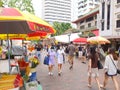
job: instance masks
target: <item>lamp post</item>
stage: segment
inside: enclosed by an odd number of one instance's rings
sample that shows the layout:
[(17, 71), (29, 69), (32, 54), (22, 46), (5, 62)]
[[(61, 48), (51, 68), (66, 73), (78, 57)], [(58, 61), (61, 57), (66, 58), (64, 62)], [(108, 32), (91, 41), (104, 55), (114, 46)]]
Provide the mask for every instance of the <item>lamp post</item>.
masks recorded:
[(71, 33), (68, 34), (69, 42), (70, 44), (70, 39)]

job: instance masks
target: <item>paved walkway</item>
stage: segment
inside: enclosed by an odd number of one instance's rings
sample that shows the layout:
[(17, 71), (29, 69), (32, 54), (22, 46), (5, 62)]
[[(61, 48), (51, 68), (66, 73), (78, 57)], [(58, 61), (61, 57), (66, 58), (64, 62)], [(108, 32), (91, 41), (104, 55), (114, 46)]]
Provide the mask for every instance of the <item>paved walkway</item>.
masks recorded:
[[(75, 59), (74, 62), (74, 66), (73, 70), (69, 70), (69, 65), (67, 61), (65, 62), (67, 63), (63, 64), (62, 76), (58, 76), (57, 71), (57, 64), (55, 65), (53, 73), (55, 74), (53, 76), (49, 76), (48, 73), (48, 67), (42, 64), (37, 67), (37, 76), (39, 81), (40, 81), (43, 88), (43, 90), (98, 90), (97, 85), (94, 79), (93, 80), (92, 84), (92, 88), (88, 88), (87, 85), (88, 81), (87, 83), (87, 68), (88, 62), (85, 64), (81, 63), (81, 61), (77, 59)], [(110, 79), (106, 90), (114, 90), (114, 86), (112, 80)], [(104, 82), (103, 81), (103, 70), (100, 70), (100, 83)], [(120, 82), (120, 76), (119, 74), (118, 78), (119, 84)]]
[[(48, 73), (48, 67), (46, 66), (41, 63), (37, 68), (37, 77), (39, 81), (40, 81), (43, 88), (43, 90), (98, 90), (97, 85), (94, 79), (93, 80), (92, 84), (92, 88), (88, 88), (87, 85), (88, 81), (87, 83), (87, 68), (88, 62), (85, 64), (81, 63), (81, 61), (77, 59), (75, 59), (74, 62), (74, 66), (73, 70), (69, 70), (69, 65), (67, 61), (63, 65), (62, 75), (60, 76), (58, 76), (57, 71), (57, 64), (55, 65), (53, 73), (55, 74), (53, 76), (49, 76)], [(5, 61), (0, 61), (0, 70), (5, 71), (3, 70), (7, 70), (8, 66), (6, 65), (8, 65), (7, 60), (3, 60)], [(111, 79), (109, 79), (109, 84), (108, 82), (107, 89), (105, 90), (114, 90), (114, 85)], [(100, 81), (102, 84), (103, 80), (103, 70), (100, 70)], [(120, 84), (120, 75), (118, 75), (118, 77), (117, 77)], [(45, 53), (43, 53), (42, 55), (44, 58)]]

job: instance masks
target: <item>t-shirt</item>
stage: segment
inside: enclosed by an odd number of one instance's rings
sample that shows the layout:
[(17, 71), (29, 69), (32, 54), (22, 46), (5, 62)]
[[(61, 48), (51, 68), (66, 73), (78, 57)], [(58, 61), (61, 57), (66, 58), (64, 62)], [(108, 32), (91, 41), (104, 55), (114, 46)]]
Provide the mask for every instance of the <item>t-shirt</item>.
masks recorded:
[(73, 56), (75, 51), (75, 49), (74, 45), (70, 45), (68, 46), (69, 54), (69, 55)]

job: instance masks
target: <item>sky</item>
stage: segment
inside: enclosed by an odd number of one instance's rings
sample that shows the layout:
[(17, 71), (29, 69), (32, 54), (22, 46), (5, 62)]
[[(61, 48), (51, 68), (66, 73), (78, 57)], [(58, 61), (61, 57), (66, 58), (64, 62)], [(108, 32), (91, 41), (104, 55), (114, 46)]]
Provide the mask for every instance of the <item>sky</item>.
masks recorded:
[(35, 11), (35, 15), (41, 18), (42, 18), (42, 11), (41, 10), (42, 6), (40, 6), (42, 2), (42, 0), (32, 0), (33, 6)]

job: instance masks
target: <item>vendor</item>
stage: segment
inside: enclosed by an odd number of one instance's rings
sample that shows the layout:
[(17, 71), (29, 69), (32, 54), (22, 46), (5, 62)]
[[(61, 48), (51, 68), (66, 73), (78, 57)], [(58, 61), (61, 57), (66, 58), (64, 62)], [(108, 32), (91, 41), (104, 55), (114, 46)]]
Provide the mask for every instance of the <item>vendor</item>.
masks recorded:
[(37, 57), (40, 61), (41, 59), (41, 51), (43, 46), (41, 44), (37, 44), (36, 46), (35, 44), (36, 54)]

